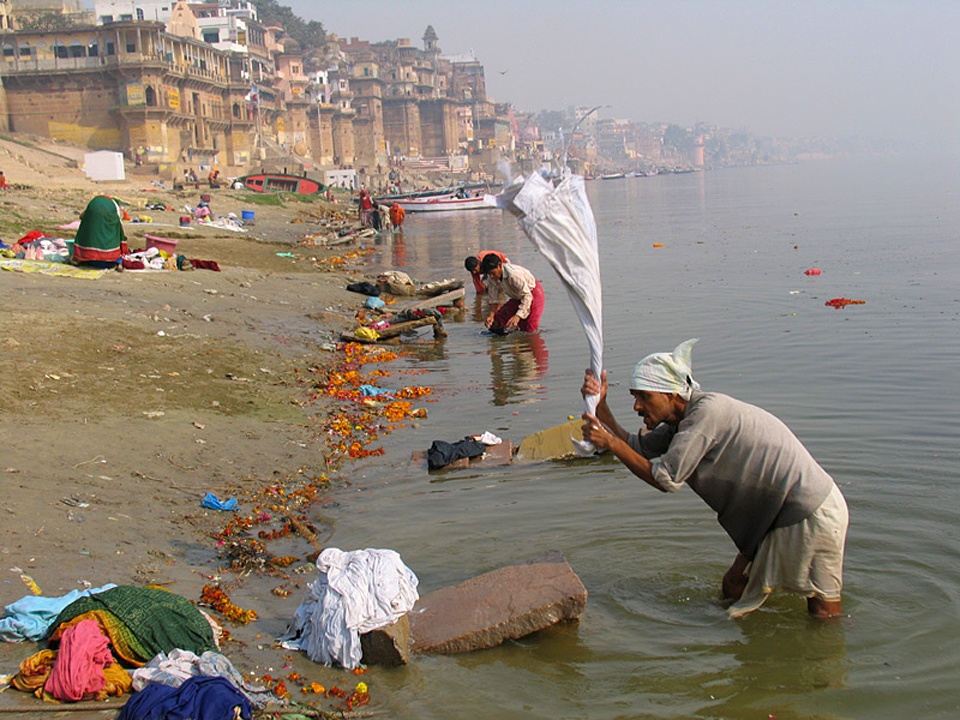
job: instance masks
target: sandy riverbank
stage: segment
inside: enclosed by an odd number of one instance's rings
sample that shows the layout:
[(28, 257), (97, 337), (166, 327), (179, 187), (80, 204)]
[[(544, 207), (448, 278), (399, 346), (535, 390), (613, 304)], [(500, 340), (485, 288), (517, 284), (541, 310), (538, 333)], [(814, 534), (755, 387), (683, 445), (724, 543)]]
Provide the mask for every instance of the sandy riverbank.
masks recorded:
[[(195, 602), (204, 585), (221, 580), (236, 606), (256, 610), (261, 619), (247, 626), (226, 625), (234, 637), (223, 650), (243, 671), (280, 677), (296, 671), (307, 681), (351, 686), (357, 679), (272, 648), (271, 640), (290, 618), (301, 596), (297, 586), (314, 575), (290, 572), (306, 563), (314, 546), (295, 532), (270, 545), (268, 556), (296, 558), (289, 567), (235, 573), (214, 536), (226, 526), (228, 516), (199, 506), (204, 493), (240, 499), (242, 511), (293, 517), (300, 502), (335, 503), (336, 467), (317, 434), (325, 411), (309, 404), (311, 369), (345, 361), (342, 354), (322, 347), (350, 325), (364, 298), (344, 289), (364, 272), (327, 271), (316, 261), (345, 252), (296, 244), (327, 203), (256, 205), (256, 224), (247, 234), (224, 231), (181, 232), (175, 226), (180, 212), (149, 212), (161, 226), (126, 226), (132, 247), (147, 231), (179, 238), (178, 251), (192, 258), (215, 260), (223, 271), (109, 272), (96, 280), (0, 272), (4, 311), (0, 317), (0, 343), (6, 363), (0, 378), (0, 414), (3, 523), (0, 538), (0, 605), (11, 603), (30, 592), (13, 568), (21, 568), (51, 597), (86, 585), (158, 583)], [(17, 165), (8, 142), (1, 143), (2, 168), (12, 182), (25, 184), (0, 196), (0, 235), (7, 243), (36, 228), (53, 235), (56, 227), (75, 219), (94, 193), (103, 192), (136, 201), (143, 198), (177, 207), (196, 201), (198, 193), (161, 192), (137, 178), (103, 187), (89, 182), (75, 170), (38, 171), (27, 162)], [(35, 644), (0, 644), (0, 675), (15, 673), (20, 660), (37, 651)], [(213, 191), (214, 214), (239, 213), (249, 205), (245, 192)], [(0, 712), (22, 708), (27, 718), (38, 701), (9, 689), (0, 695)], [(263, 523), (264, 531), (275, 531), (284, 523)], [(313, 528), (322, 540), (324, 527)]]

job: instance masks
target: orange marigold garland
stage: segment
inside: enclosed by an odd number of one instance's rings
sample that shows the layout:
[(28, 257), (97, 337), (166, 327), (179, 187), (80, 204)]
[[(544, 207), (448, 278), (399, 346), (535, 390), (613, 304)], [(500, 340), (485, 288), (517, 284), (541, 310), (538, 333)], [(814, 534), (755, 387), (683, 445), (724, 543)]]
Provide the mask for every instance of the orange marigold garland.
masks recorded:
[(205, 585), (202, 590), (200, 602), (218, 611), (227, 619), (234, 623), (244, 625), (256, 620), (258, 616), (255, 610), (244, 610), (233, 604), (225, 592), (220, 588), (209, 585)]

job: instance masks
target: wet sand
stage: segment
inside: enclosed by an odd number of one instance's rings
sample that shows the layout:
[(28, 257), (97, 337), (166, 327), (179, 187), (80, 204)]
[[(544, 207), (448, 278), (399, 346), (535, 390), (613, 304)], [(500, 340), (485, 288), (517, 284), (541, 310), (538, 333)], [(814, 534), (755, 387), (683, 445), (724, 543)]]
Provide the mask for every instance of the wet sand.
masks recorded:
[[(221, 585), (236, 606), (257, 611), (260, 618), (247, 626), (223, 622), (232, 637), (222, 650), (244, 673), (281, 679), (298, 672), (303, 681), (352, 688), (358, 677), (323, 667), (272, 646), (299, 602), (302, 585), (317, 573), (307, 565), (329, 528), (297, 521), (336, 502), (339, 466), (348, 459), (336, 455), (322, 434), (328, 407), (312, 399), (321, 368), (345, 361), (342, 353), (323, 347), (350, 326), (365, 298), (344, 289), (348, 283), (365, 278), (360, 264), (348, 271), (324, 267), (322, 259), (344, 255), (351, 247), (325, 248), (299, 245), (302, 234), (320, 230), (314, 220), (332, 208), (325, 203), (286, 202), (283, 206), (254, 205), (247, 191), (213, 190), (211, 203), (215, 216), (254, 208), (257, 222), (247, 233), (178, 230), (179, 211), (147, 211), (159, 225), (124, 225), (132, 248), (141, 246), (143, 231), (178, 238), (178, 253), (219, 263), (221, 271), (108, 272), (96, 280), (0, 272), (4, 311), (0, 317), (0, 342), (6, 362), (0, 381), (2, 511), (0, 604), (7, 605), (31, 592), (14, 567), (31, 577), (47, 597), (102, 584), (158, 584), (197, 603), (204, 585)], [(92, 184), (78, 170), (50, 163), (48, 149), (23, 159), (28, 150), (3, 140), (0, 166), (15, 187), (0, 196), (5, 211), (0, 236), (8, 245), (32, 229), (73, 237), (56, 226), (75, 220), (95, 192), (179, 206), (196, 203), (200, 191), (178, 193), (156, 190), (147, 175), (107, 184)], [(48, 718), (39, 700), (10, 689), (0, 694), (0, 713)], [(12, 674), (38, 644), (0, 644), (0, 675)], [(239, 514), (202, 509), (202, 496), (239, 499)], [(264, 542), (265, 552), (245, 557), (261, 531), (278, 537)], [(71, 717), (111, 717), (119, 701), (111, 700), (112, 713), (74, 710)], [(285, 681), (298, 700), (315, 699), (299, 693), (300, 680)], [(228, 527), (236, 517), (255, 518), (249, 528)], [(334, 699), (316, 703), (331, 710)]]

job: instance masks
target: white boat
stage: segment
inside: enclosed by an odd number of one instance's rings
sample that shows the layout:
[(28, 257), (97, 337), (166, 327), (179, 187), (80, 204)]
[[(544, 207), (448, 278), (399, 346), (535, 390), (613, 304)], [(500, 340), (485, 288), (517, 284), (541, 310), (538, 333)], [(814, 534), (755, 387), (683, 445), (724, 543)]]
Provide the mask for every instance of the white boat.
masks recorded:
[(438, 197), (415, 198), (403, 200), (395, 200), (394, 202), (402, 207), (405, 211), (414, 213), (484, 209), (493, 209), (497, 207), (495, 195), (484, 194), (474, 197), (459, 198), (454, 196)]

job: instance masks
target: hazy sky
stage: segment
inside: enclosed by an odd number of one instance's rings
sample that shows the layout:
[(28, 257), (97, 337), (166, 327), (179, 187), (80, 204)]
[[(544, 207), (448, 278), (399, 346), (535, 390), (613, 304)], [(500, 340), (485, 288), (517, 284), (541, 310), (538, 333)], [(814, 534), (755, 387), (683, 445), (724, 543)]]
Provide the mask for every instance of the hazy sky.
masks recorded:
[(763, 135), (857, 135), (894, 139), (939, 135), (949, 143), (960, 129), (960, 3), (956, 0), (833, 0), (476, 0), (469, 2), (454, 0), (279, 0), (303, 18), (320, 20), (328, 32), (375, 42), (405, 37), (420, 47), (427, 24), (435, 27), (443, 54), (474, 53), (485, 68), (488, 96), (525, 110), (562, 109), (572, 105), (611, 105), (604, 115), (687, 125), (698, 120)]

